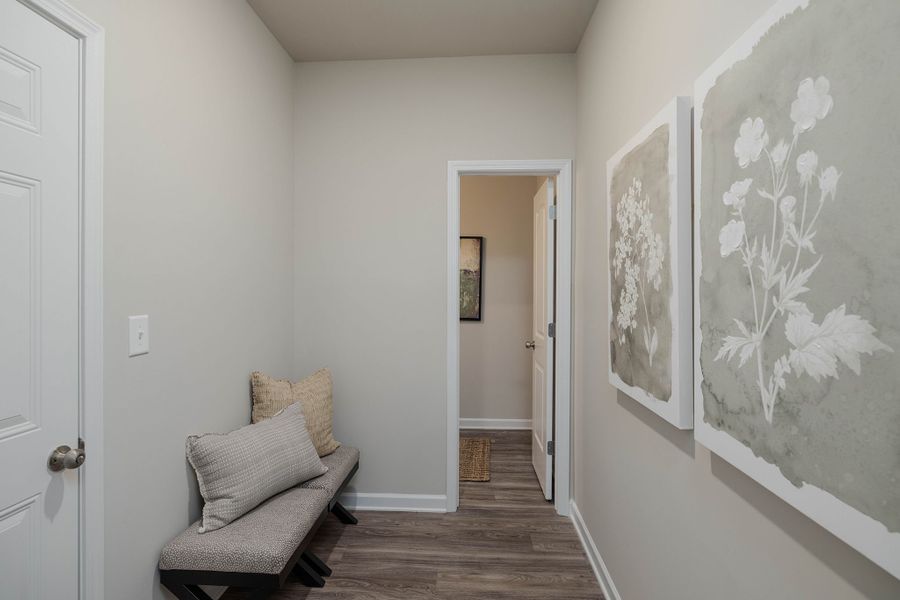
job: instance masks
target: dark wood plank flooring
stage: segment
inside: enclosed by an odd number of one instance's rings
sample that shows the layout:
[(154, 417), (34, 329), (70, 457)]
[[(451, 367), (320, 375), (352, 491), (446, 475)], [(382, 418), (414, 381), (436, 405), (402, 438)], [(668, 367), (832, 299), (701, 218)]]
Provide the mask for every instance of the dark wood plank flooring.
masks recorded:
[[(329, 517), (310, 548), (334, 570), (323, 589), (309, 589), (291, 576), (284, 588), (268, 597), (272, 600), (328, 599), (355, 600), (439, 600), (540, 599), (601, 600), (602, 595), (569, 518), (557, 516), (552, 505), (544, 500), (531, 465), (530, 431), (462, 431), (461, 436), (493, 438), (491, 482), (460, 482), (460, 511), (450, 514), (383, 512), (356, 512), (360, 524), (348, 527)], [(249, 597), (238, 590), (231, 590), (222, 598), (236, 600)]]

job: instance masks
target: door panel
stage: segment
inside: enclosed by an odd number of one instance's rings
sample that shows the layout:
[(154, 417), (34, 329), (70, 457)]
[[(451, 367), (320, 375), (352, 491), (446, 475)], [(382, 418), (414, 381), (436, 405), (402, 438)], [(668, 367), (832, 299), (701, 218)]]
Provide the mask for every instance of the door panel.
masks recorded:
[(40, 563), (38, 552), (40, 545), (39, 519), (35, 505), (39, 497), (35, 496), (8, 508), (0, 513), (0, 588), (4, 597), (20, 599), (38, 598), (38, 584), (40, 576)]
[(534, 198), (533, 225), (534, 229), (533, 250), (533, 309), (532, 410), (532, 462), (545, 497), (549, 500), (553, 495), (553, 459), (547, 454), (548, 442), (553, 441), (553, 388), (554, 349), (553, 340), (549, 335), (548, 326), (553, 320), (554, 284), (554, 221), (548, 218), (549, 207), (553, 206), (555, 194), (553, 178), (548, 178), (541, 186)]
[(0, 378), (5, 388), (0, 399), (0, 440), (37, 428), (40, 424), (37, 413), (36, 383), (33, 371), (36, 358), (33, 353), (36, 324), (32, 314), (34, 296), (37, 288), (35, 259), (39, 252), (37, 227), (38, 199), (36, 182), (15, 178), (11, 174), (0, 172), (0, 262), (0, 283), (3, 293), (0, 325)]
[(73, 599), (78, 597), (78, 471), (50, 472), (47, 462), (52, 450), (60, 445), (78, 445), (79, 371), (79, 258), (79, 44), (72, 36), (15, 0), (0, 0), (0, 383), (0, 456), (15, 458), (0, 461), (0, 597), (37, 599)]
[(29, 131), (38, 131), (37, 121), (39, 101), (40, 79), (40, 71), (37, 66), (4, 48), (0, 47), (0, 119)]

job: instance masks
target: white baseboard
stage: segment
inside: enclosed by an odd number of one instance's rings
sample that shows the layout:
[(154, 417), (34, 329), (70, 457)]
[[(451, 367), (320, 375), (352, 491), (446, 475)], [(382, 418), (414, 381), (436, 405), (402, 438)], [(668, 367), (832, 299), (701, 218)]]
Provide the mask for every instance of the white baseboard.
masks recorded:
[(609, 572), (588, 530), (576, 503), (573, 499), (570, 504), (571, 508), (571, 512), (570, 517), (574, 524), (578, 536), (585, 550), (589, 561), (603, 593), (604, 597), (608, 600), (621, 600), (621, 597), (613, 582)]
[(348, 492), (341, 495), (341, 503), (350, 511), (392, 511), (415, 512), (438, 512), (442, 513), (447, 511), (447, 495), (404, 494)]
[(495, 419), (473, 418), (460, 418), (459, 423), (460, 429), (474, 429), (497, 430), (531, 430), (532, 426), (532, 419)]

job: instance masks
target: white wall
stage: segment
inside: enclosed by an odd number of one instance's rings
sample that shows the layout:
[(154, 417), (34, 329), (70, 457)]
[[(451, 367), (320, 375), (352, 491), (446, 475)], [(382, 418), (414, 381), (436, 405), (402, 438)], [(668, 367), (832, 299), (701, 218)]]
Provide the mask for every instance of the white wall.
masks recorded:
[[(106, 28), (105, 210), (105, 467), (106, 600), (168, 598), (156, 582), (156, 564), (161, 546), (199, 515), (195, 477), (183, 456), (187, 434), (228, 430), (249, 422), (249, 373), (254, 367), (287, 376), (292, 357), (292, 188), (292, 62), (243, 0), (73, 0), (73, 5)], [(151, 354), (127, 358), (127, 314), (150, 314)]]
[(354, 485), (358, 492), (445, 494), (446, 437), (447, 169), (448, 160), (570, 158), (575, 154), (575, 67), (573, 55), (546, 55), (315, 63), (302, 63), (295, 66), (296, 282), (296, 377), (327, 364), (335, 375), (335, 428), (337, 439), (362, 448), (362, 466)]
[(605, 161), (675, 94), (691, 95), (693, 80), (773, 3), (769, 0), (660, 0), (653, 2), (602, 0), (578, 51), (578, 147), (576, 167), (575, 392), (575, 498), (623, 599), (815, 599), (899, 598), (900, 583), (804, 516), (693, 441), (691, 432), (679, 432), (607, 384)]
[(460, 185), (460, 219), (461, 235), (484, 236), (483, 262), (482, 321), (460, 321), (460, 417), (464, 419), (531, 419), (531, 370), (532, 354), (523, 344), (532, 336), (533, 224), (533, 200), (540, 178), (525, 176), (463, 176)]

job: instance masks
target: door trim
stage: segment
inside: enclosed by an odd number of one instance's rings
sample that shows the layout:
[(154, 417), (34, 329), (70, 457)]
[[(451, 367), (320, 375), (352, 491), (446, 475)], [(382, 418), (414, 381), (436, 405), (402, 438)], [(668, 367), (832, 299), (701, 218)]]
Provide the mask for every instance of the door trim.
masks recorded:
[(79, 155), (80, 325), (79, 435), (86, 441), (87, 462), (79, 469), (79, 597), (83, 600), (102, 600), (104, 592), (103, 425), (103, 337), (102, 231), (104, 51), (104, 30), (62, 0), (18, 0), (25, 6), (70, 34), (79, 42)]
[(485, 161), (452, 161), (448, 162), (447, 314), (447, 512), (455, 512), (459, 505), (459, 355), (459, 247), (460, 225), (460, 176), (465, 175), (516, 175), (553, 176), (557, 177), (556, 260), (557, 293), (556, 300), (555, 417), (554, 438), (555, 442), (554, 503), (557, 513), (566, 516), (570, 514), (571, 480), (571, 420), (572, 406), (571, 383), (571, 343), (573, 224), (572, 160), (519, 160), (507, 161), (489, 160)]

